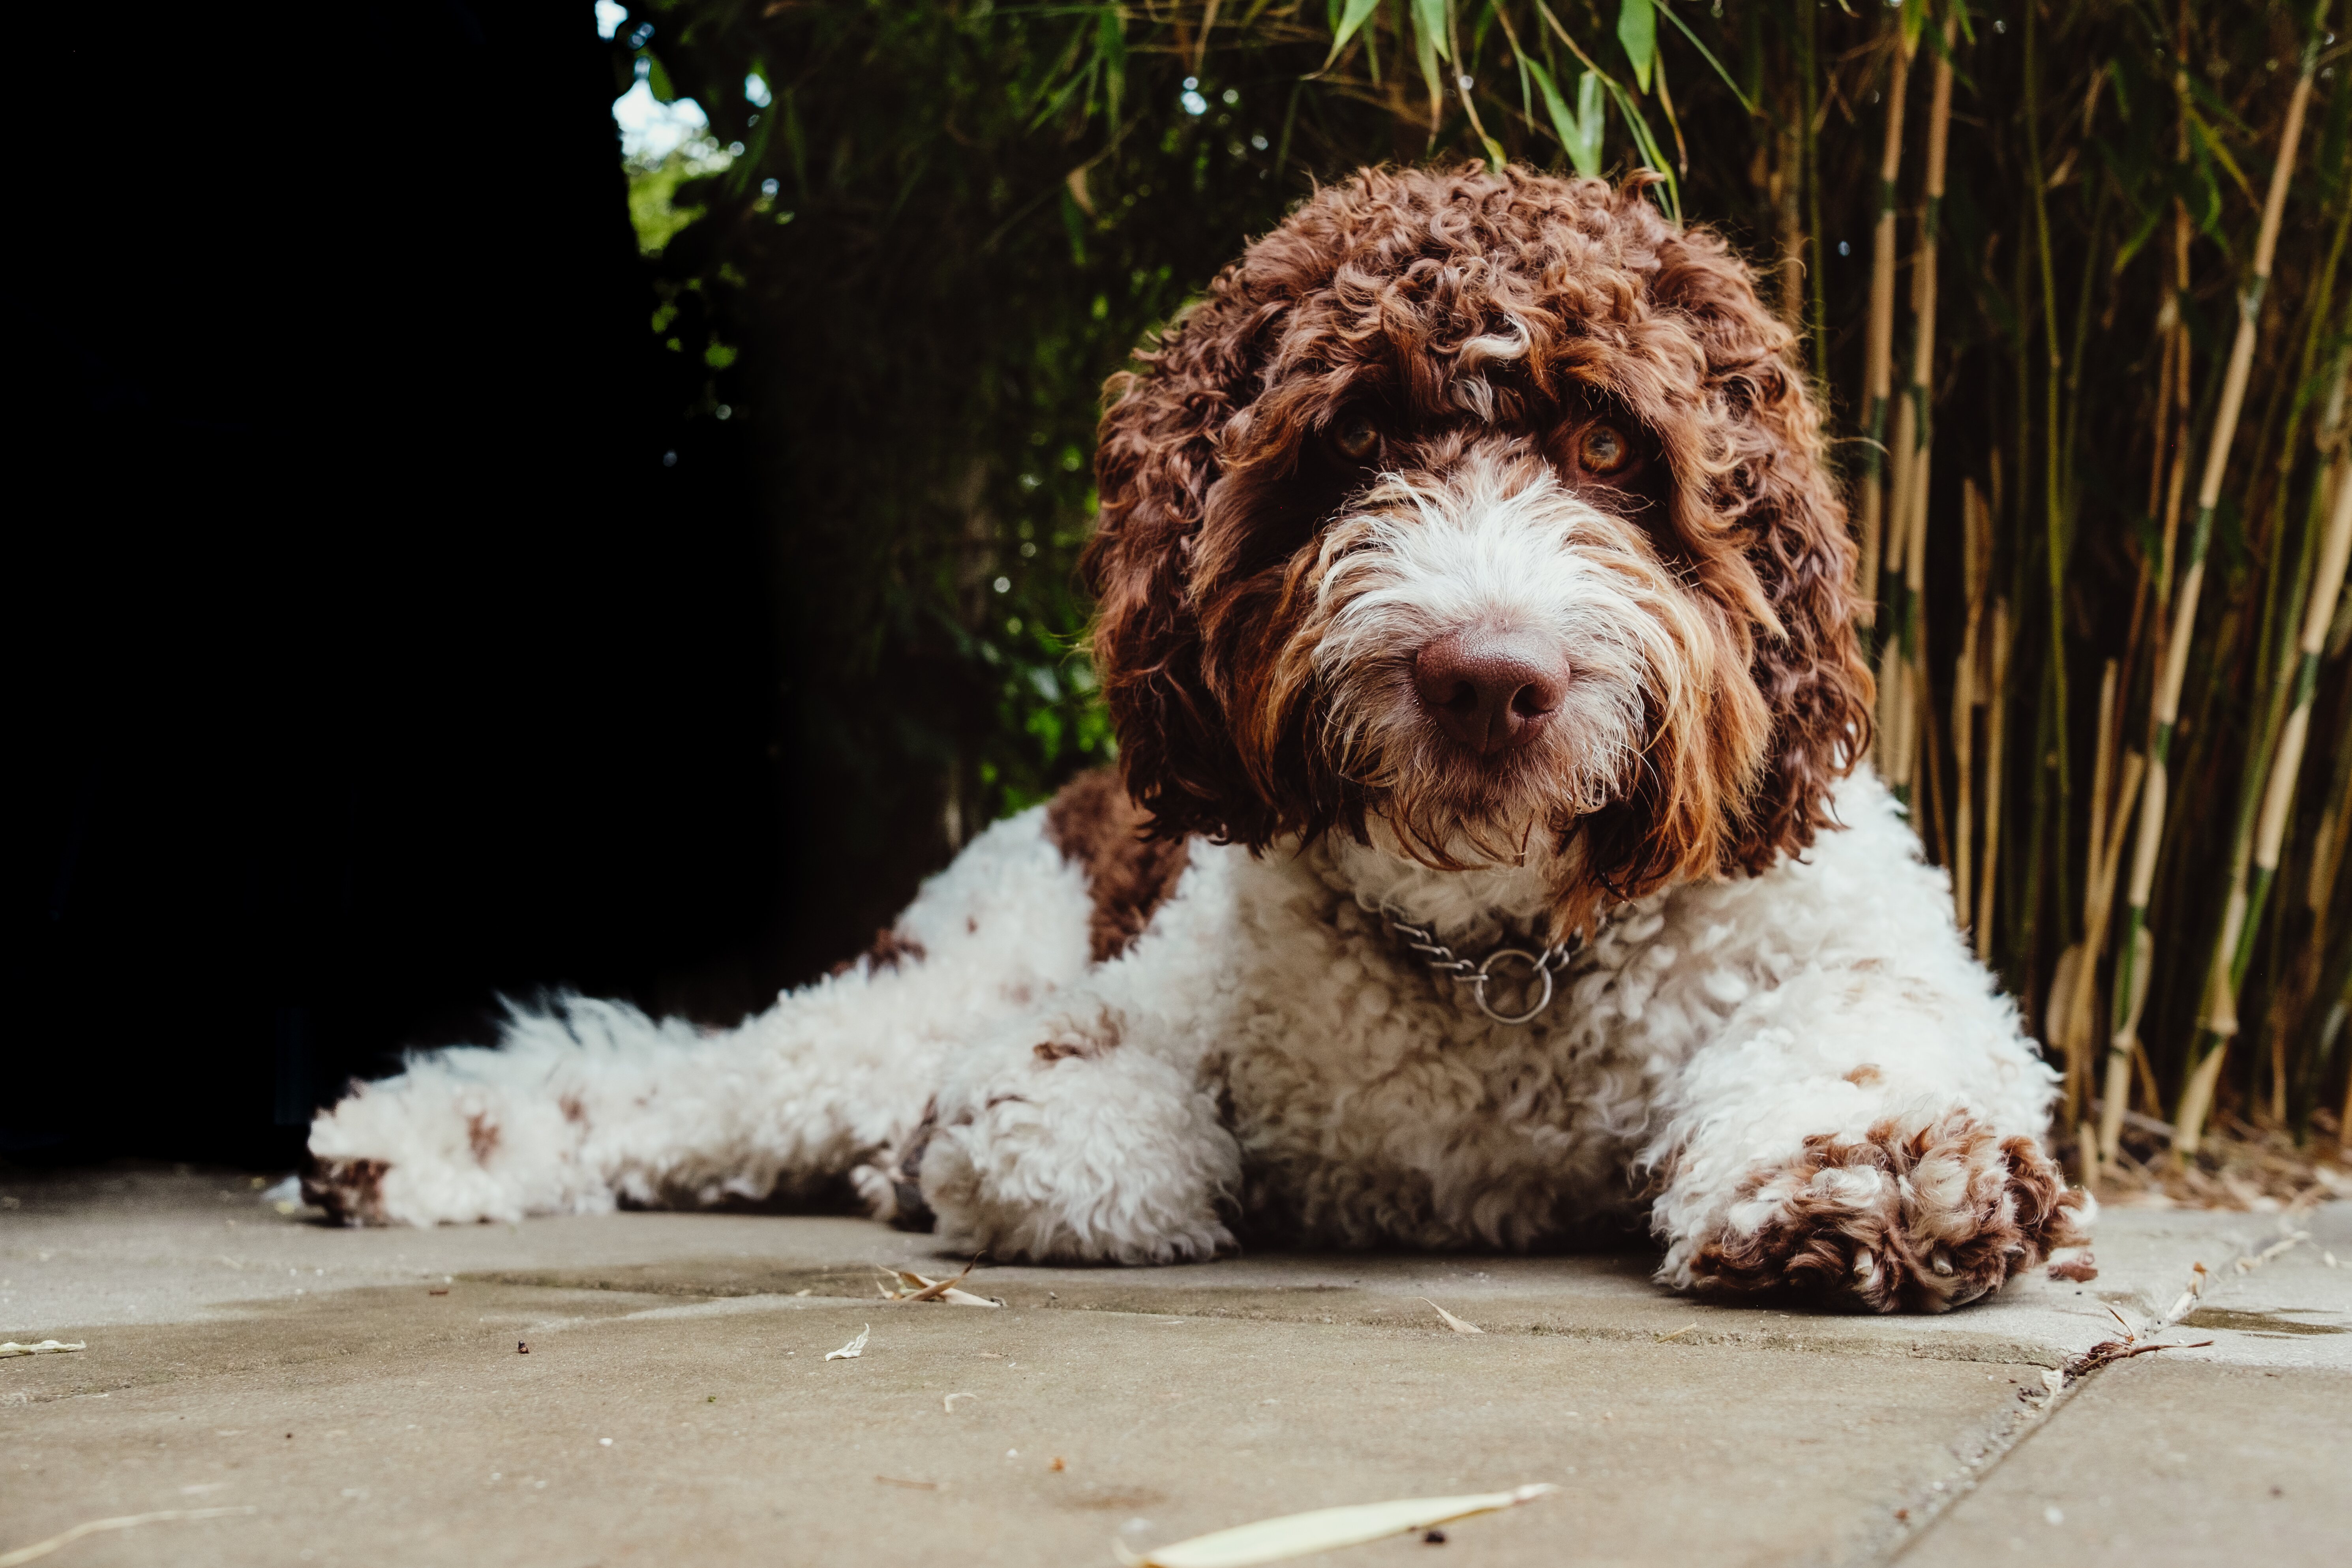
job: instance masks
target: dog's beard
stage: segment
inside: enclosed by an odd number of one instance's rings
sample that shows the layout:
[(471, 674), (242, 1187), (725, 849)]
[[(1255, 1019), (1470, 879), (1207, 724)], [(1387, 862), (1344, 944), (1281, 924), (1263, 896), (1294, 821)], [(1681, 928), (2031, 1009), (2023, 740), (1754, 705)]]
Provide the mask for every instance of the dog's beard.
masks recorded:
[[(1438, 868), (1574, 864), (1563, 852), (1581, 819), (1630, 795), (1659, 726), (1689, 710), (1708, 628), (1638, 527), (1580, 500), (1539, 460), (1475, 454), (1445, 475), (1390, 475), (1325, 531), (1308, 576), (1312, 605), (1278, 658), (1276, 687), (1314, 704), (1312, 732), (1330, 770), (1361, 795), (1370, 832), (1394, 841), (1395, 852)], [(1467, 627), (1539, 634), (1559, 643), (1571, 673), (1559, 705), (1523, 744), (1484, 757), (1449, 738), (1434, 723), (1414, 690), (1414, 656), (1436, 637)]]

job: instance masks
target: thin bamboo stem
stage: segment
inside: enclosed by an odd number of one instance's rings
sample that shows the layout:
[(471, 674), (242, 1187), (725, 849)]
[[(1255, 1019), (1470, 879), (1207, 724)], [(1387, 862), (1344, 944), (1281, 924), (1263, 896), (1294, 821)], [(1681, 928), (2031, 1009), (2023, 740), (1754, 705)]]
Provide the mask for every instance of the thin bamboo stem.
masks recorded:
[(2184, 1160), (2195, 1152), (2229, 1041), (2238, 1031), (2236, 1002), (2267, 897), (2275, 878), (2303, 757), (2327, 630), (2352, 558), (2352, 451), (2338, 450), (2331, 478), (2333, 497), (2318, 567), (2313, 575), (2294, 677), (2293, 706), (2280, 731), (2255, 831), (2250, 876), (2241, 876), (2232, 887), (2214, 958), (2211, 1003), (2205, 1026), (2215, 1041), (2194, 1068), (2175, 1121), (2174, 1148)]
[(1990, 640), (1991, 692), (1987, 721), (1985, 828), (1975, 933), (1977, 955), (1981, 963), (1991, 964), (2004, 788), (2002, 773), (2008, 679), (2011, 648), (2007, 599), (1996, 599), (1992, 605)]
[(1859, 500), (1861, 548), (1858, 587), (1864, 601), (1864, 624), (1875, 624), (1884, 525), (1886, 424), (1891, 390), (1896, 258), (1896, 195), (1910, 58), (1898, 16), (1887, 25), (1889, 63), (1885, 122), (1880, 163), (1873, 255), (1873, 276), (1864, 353), (1864, 400), (1866, 428)]
[(2168, 797), (2168, 763), (2213, 521), (2252, 364), (2263, 298), (2274, 259), (2277, 238), (2317, 60), (2316, 47), (2307, 47), (2289, 106), (2261, 221), (2249, 284), (2240, 296), (2239, 321), (2207, 451), (2186, 564), (2174, 593), (2172, 623), (2152, 703), (2155, 728), (2130, 886), (2126, 933), (2116, 978), (2116, 1016), (2126, 1022), (2110, 1043), (2109, 1094), (2101, 1132), (2102, 1159), (2112, 1161), (2119, 1140), (2122, 1106), (2116, 1061), (2136, 1043), (2138, 1005), (2145, 997), (2147, 911)]

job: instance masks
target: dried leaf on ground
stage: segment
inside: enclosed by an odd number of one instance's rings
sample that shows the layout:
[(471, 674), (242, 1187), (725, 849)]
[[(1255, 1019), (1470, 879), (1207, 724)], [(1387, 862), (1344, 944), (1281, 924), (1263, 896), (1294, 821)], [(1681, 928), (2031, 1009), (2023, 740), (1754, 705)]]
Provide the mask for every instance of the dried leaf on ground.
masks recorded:
[(1412, 1499), (1324, 1509), (1271, 1519), (1190, 1539), (1139, 1555), (1117, 1540), (1113, 1547), (1125, 1568), (1249, 1568), (1432, 1528), (1472, 1516), (1510, 1508), (1558, 1490), (1554, 1484), (1536, 1483), (1500, 1492), (1450, 1497)]
[(824, 1359), (827, 1363), (838, 1359), (856, 1359), (861, 1357), (867, 1343), (870, 1331), (870, 1323), (862, 1328), (860, 1333), (843, 1347), (826, 1353)]
[(28, 1344), (10, 1341), (0, 1344), (0, 1357), (84, 1351), (87, 1347), (86, 1342), (67, 1342), (52, 1339)]
[(913, 1271), (886, 1267), (882, 1270), (887, 1279), (878, 1287), (884, 1299), (897, 1302), (940, 1300), (958, 1305), (999, 1308), (1006, 1305), (1002, 1300), (980, 1296), (957, 1288), (971, 1273), (976, 1260), (955, 1278), (934, 1280)]
[(1436, 1311), (1449, 1330), (1457, 1333), (1476, 1334), (1485, 1332), (1482, 1329), (1452, 1313), (1443, 1307), (1426, 1298), (1421, 1298)]
[(2059, 1280), (2076, 1283), (2084, 1283), (2095, 1279), (2099, 1272), (2093, 1254), (2086, 1252), (2075, 1258), (2051, 1264), (2047, 1271), (2050, 1278)]

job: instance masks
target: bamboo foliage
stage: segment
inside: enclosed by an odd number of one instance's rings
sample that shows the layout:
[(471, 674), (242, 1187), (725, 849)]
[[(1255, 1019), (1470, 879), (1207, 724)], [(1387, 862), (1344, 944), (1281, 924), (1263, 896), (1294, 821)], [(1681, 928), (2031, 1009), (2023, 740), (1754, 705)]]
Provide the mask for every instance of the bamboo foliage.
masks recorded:
[[(1746, 248), (1817, 387), (1829, 449), (1848, 475), (1870, 656), (1882, 681), (1874, 766), (1907, 801), (1928, 853), (1952, 870), (1954, 913), (2063, 1065), (2086, 1179), (2157, 1179), (2148, 1125), (2174, 1121), (2181, 1157), (2210, 1163), (2202, 1129), (2264, 1121), (2333, 1134), (2352, 1053), (2352, 904), (2335, 889), (2352, 827), (2352, 658), (2335, 566), (2344, 420), (2332, 416), (2352, 331), (2340, 236), (2352, 190), (2352, 0), (1917, 0), (1856, 7), (1800, 0), (1079, 0), (1059, 6), (869, 5), (859, 0), (650, 0), (667, 82), (694, 83), (720, 138), (743, 137), (735, 165), (688, 190), (713, 298), (729, 266), (756, 277), (760, 245), (892, 232), (899, 193), (940, 168), (968, 163), (978, 254), (1023, 246), (1007, 297), (1062, 300), (1069, 349), (1116, 364), (1144, 314), (1160, 315), (1316, 182), (1371, 161), (1480, 157), (1643, 184), (1669, 218), (1708, 221)], [(1037, 540), (1083, 536), (1082, 468), (998, 467), (1062, 510), (1031, 518)], [(1006, 362), (989, 373), (1011, 402), (1100, 377)], [(868, 107), (887, 66), (894, 103), (938, 111), (898, 142)], [(779, 101), (755, 126), (731, 97), (755, 65)], [(1072, 394), (1033, 428), (1075, 429), (1092, 415)], [(1008, 520), (1041, 506), (1008, 490), (992, 508)], [(977, 59), (993, 97), (958, 86)]]

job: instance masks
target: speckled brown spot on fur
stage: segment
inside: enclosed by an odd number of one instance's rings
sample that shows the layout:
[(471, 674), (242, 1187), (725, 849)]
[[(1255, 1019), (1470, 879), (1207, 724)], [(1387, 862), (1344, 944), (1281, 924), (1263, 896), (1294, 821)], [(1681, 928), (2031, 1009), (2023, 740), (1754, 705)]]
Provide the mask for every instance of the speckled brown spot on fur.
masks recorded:
[(375, 1159), (320, 1160), (312, 1156), (301, 1174), (301, 1189), (305, 1201), (323, 1208), (334, 1222), (352, 1226), (384, 1224), (380, 1184), (390, 1169), (389, 1162)]
[(1843, 1075), (1844, 1080), (1859, 1087), (1866, 1087), (1879, 1082), (1883, 1076), (1881, 1070), (1875, 1064), (1865, 1063), (1857, 1066)]
[(501, 1129), (485, 1113), (478, 1112), (468, 1117), (467, 1129), (469, 1146), (478, 1164), (486, 1164), (499, 1146)]
[(829, 971), (833, 976), (839, 977), (856, 969), (862, 963), (873, 973), (897, 970), (903, 964), (918, 963), (928, 958), (927, 951), (922, 943), (890, 928), (878, 928), (872, 942), (864, 952), (838, 963)]
[(1081, 773), (1055, 795), (1046, 810), (1046, 836), (1064, 856), (1085, 872), (1092, 900), (1089, 921), (1090, 955), (1097, 963), (1120, 955), (1139, 937), (1188, 865), (1189, 850), (1185, 841), (1144, 838), (1150, 817), (1130, 799), (1115, 773), (1108, 769)]
[[(1743, 1202), (1775, 1185), (1786, 1187), (1775, 1213), (1750, 1234), (1721, 1229), (1701, 1244), (1692, 1264), (1702, 1287), (1746, 1294), (1787, 1291), (1843, 1296), (1877, 1311), (1942, 1310), (1986, 1296), (2059, 1247), (2080, 1244), (2072, 1215), (2083, 1201), (2031, 1138), (2000, 1140), (1968, 1113), (1957, 1111), (1905, 1135), (1892, 1121), (1878, 1122), (1860, 1141), (1821, 1135), (1807, 1140), (1803, 1153), (1786, 1166), (1759, 1173), (1742, 1184)], [(1884, 1179), (1864, 1197), (1817, 1179), (1835, 1170), (1874, 1171)], [(1953, 1201), (1932, 1206), (1922, 1200), (1922, 1186), (1940, 1179), (1939, 1170), (1957, 1165), (1962, 1180)]]
[(585, 1128), (589, 1122), (584, 1104), (577, 1095), (567, 1094), (559, 1099), (559, 1110), (567, 1122)]

